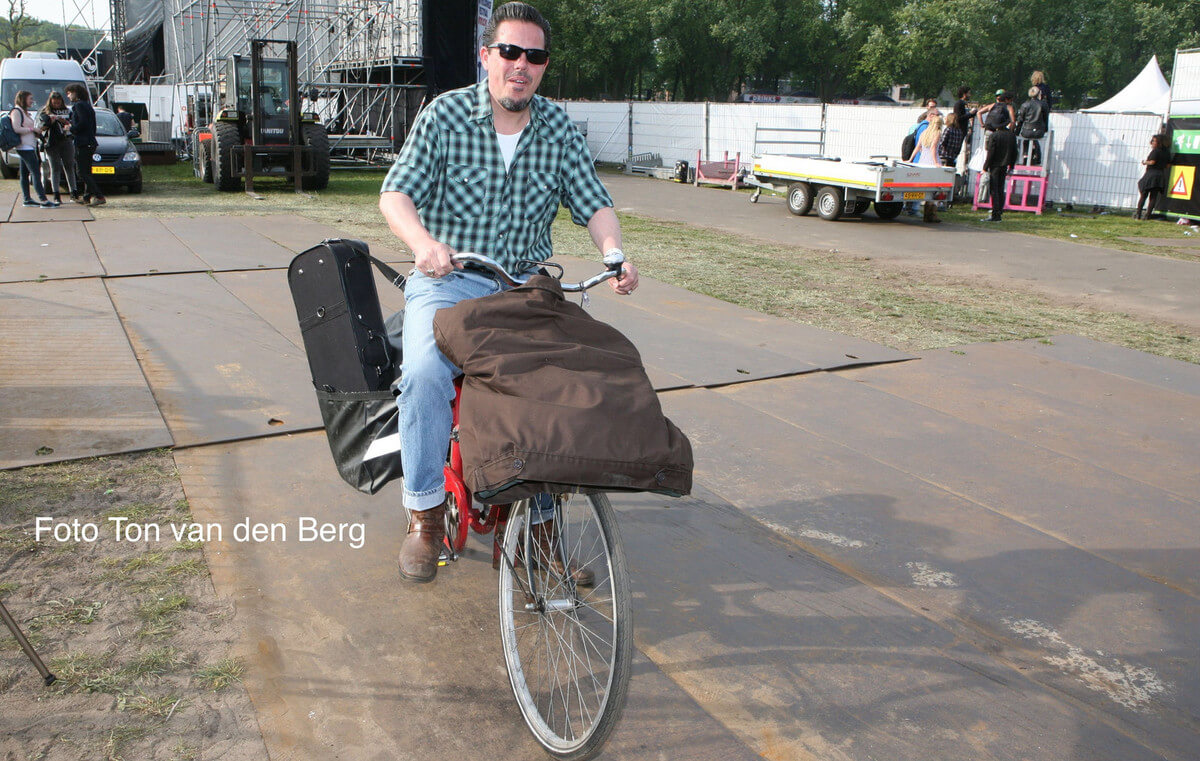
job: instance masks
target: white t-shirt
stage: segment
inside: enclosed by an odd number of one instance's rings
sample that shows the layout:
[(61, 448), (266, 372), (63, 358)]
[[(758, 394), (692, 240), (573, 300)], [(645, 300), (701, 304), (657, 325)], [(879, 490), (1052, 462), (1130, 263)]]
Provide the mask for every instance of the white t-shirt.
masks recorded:
[(510, 170), (521, 135), (523, 134), (524, 128), (516, 133), (511, 135), (507, 135), (497, 132), (496, 134), (501, 151), (505, 164), (506, 172)]

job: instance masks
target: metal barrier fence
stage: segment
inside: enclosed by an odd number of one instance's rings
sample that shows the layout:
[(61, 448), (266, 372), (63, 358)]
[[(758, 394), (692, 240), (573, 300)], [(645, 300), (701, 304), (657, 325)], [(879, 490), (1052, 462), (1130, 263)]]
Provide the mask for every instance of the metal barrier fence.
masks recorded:
[[(786, 146), (769, 146), (755, 139), (767, 130), (804, 130), (805, 142), (817, 142), (821, 145), (805, 145), (802, 152), (855, 159), (878, 155), (898, 156), (903, 138), (923, 108), (827, 104), (600, 102), (570, 101), (561, 103), (573, 120), (589, 122), (588, 144), (597, 161), (625, 163), (633, 153), (658, 153), (667, 167), (682, 159), (693, 163), (699, 150), (704, 161), (739, 152), (747, 165), (756, 150), (783, 148), (785, 153), (798, 152)], [(1053, 112), (1050, 124), (1055, 134), (1055, 149), (1050, 158), (1049, 202), (1133, 209), (1137, 199), (1136, 183), (1143, 169), (1140, 163), (1149, 152), (1149, 137), (1160, 129), (1163, 121), (1154, 115)], [(982, 150), (982, 139), (975, 141), (976, 150)]]

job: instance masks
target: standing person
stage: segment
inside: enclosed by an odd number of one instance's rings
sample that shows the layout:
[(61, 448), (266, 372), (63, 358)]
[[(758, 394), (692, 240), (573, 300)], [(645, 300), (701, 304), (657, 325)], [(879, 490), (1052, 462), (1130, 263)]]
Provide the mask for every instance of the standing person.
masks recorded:
[(1030, 159), (1032, 165), (1041, 165), (1041, 157), (1040, 140), (1046, 135), (1048, 128), (1049, 108), (1042, 99), (1042, 92), (1036, 87), (1031, 87), (1028, 92), (1029, 99), (1021, 107), (1017, 115), (1015, 128), (1019, 137), (1033, 141)]
[(66, 87), (67, 96), (72, 104), (70, 111), (71, 132), (73, 136), (79, 187), (84, 195), (76, 201), (91, 206), (100, 206), (106, 203), (93, 175), (92, 168), (93, 155), (97, 147), (95, 113), (86, 86), (73, 82)]
[(1002, 89), (996, 91), (994, 102), (980, 108), (977, 113), (981, 120), (985, 131), (993, 131), (1002, 127), (1007, 127), (1016, 121), (1016, 115), (1011, 104), (1012, 96), (1006, 91)]
[[(1153, 212), (1158, 202), (1160, 195), (1167, 185), (1166, 170), (1170, 160), (1169, 152), (1165, 146), (1165, 141), (1162, 135), (1157, 134), (1151, 137), (1151, 151), (1147, 158), (1141, 162), (1146, 168), (1145, 172), (1138, 182), (1139, 198), (1134, 218), (1140, 220), (1148, 219)], [(1143, 215), (1143, 206), (1149, 198), (1148, 210)]]
[(42, 130), (44, 150), (51, 167), (54, 201), (61, 204), (61, 185), (64, 177), (68, 183), (71, 200), (79, 199), (77, 180), (75, 173), (75, 151), (73, 141), (69, 133), (70, 129), (69, 113), (62, 95), (56, 91), (52, 91), (37, 117), (37, 125)]
[[(29, 112), (33, 105), (33, 95), (28, 91), (23, 90), (16, 93), (14, 105), (9, 115), (14, 131), (20, 136), (21, 143), (14, 149), (20, 161), (20, 185), (23, 197), (23, 205), (27, 207), (46, 207), (51, 208), (60, 205), (46, 198), (40, 168), (37, 141), (41, 131), (37, 126), (35, 119)], [(34, 200), (31, 194), (31, 185), (39, 199)]]
[(971, 95), (971, 89), (967, 86), (961, 86), (957, 92), (957, 99), (953, 108), (954, 122), (964, 134), (968, 134), (971, 124), (971, 120), (976, 116), (976, 110), (970, 109), (968, 101)]
[[(954, 197), (958, 198), (960, 185), (960, 176), (957, 172), (957, 160), (965, 141), (965, 132), (959, 125), (957, 112), (952, 112), (946, 116), (945, 125), (937, 146), (937, 154), (939, 162), (943, 166), (950, 167), (956, 170), (955, 178)], [(941, 209), (949, 208), (949, 203), (941, 205)]]
[[(545, 261), (553, 254), (549, 231), (561, 201), (577, 224), (586, 226), (597, 249), (604, 254), (621, 251), (621, 231), (611, 198), (597, 177), (585, 140), (562, 108), (536, 94), (549, 60), (550, 26), (536, 8), (521, 2), (510, 2), (496, 8), (483, 34), (479, 58), (488, 75), (481, 83), (442, 94), (423, 110), (381, 188), (380, 209), (390, 228), (414, 253), (415, 267), (406, 283), (402, 370), (399, 399), (405, 505), (411, 517), (399, 557), (399, 574), (407, 582), (433, 581), (444, 535), (445, 498), (443, 469), (451, 428), (452, 379), (460, 373), (436, 347), (432, 327), (435, 310), (469, 299), (499, 292), (503, 287), (492, 275), (451, 262), (451, 255), (463, 250), (487, 254), (511, 272), (530, 272), (531, 265), (521, 260)], [(617, 294), (629, 295), (638, 286), (638, 269), (628, 262), (612, 285)], [(578, 584), (589, 584), (587, 568), (572, 569)], [(548, 519), (535, 517), (530, 523), (553, 529)]]
[[(913, 163), (920, 165), (933, 166), (939, 166), (938, 149), (943, 131), (943, 118), (938, 112), (929, 117), (928, 125), (918, 141)], [(923, 218), (926, 223), (940, 223), (941, 219), (936, 216), (936, 204), (932, 201), (926, 201), (923, 206)]]
[(127, 111), (123, 106), (118, 105), (117, 108), (116, 115), (121, 123), (126, 134), (132, 131), (134, 119), (132, 114)]
[(1045, 104), (1047, 111), (1052, 110), (1053, 104), (1053, 99), (1050, 88), (1046, 83), (1044, 71), (1038, 70), (1034, 70), (1031, 76), (1031, 84), (1039, 90), (1042, 100)]
[(1005, 125), (994, 130), (987, 141), (987, 153), (984, 165), (984, 171), (988, 172), (991, 214), (982, 221), (999, 222), (1003, 213), (1006, 195), (1006, 177), (1009, 170), (1015, 163), (1017, 158), (1016, 135)]

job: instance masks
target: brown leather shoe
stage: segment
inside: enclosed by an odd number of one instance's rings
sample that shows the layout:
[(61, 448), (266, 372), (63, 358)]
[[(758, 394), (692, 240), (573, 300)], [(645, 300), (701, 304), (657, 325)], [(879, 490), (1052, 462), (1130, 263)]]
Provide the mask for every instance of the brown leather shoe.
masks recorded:
[[(536, 558), (539, 562), (547, 557), (551, 558), (551, 571), (560, 576), (566, 573), (560, 553), (552, 549), (555, 542), (554, 520), (551, 519), (532, 527), (533, 539), (537, 543)], [(577, 586), (590, 587), (594, 585), (595, 576), (593, 572), (585, 566), (579, 566), (576, 562), (571, 562), (571, 576)]]
[(425, 583), (435, 580), (445, 535), (444, 518), (446, 508), (444, 503), (429, 510), (411, 512), (408, 533), (402, 545), (399, 556), (399, 573), (402, 579), (417, 583)]

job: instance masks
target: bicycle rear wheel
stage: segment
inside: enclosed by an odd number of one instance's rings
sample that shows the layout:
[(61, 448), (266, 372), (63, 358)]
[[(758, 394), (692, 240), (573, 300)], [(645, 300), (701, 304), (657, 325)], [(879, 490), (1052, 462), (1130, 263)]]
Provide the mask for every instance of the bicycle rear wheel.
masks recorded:
[[(511, 685), (527, 726), (546, 751), (555, 758), (577, 761), (592, 758), (601, 748), (618, 721), (626, 701), (632, 656), (632, 611), (627, 564), (613, 509), (605, 494), (555, 496), (554, 522), (530, 529), (530, 501), (513, 504), (504, 534), (499, 585), (501, 637)], [(595, 575), (590, 586), (582, 586), (573, 570), (585, 567)]]

